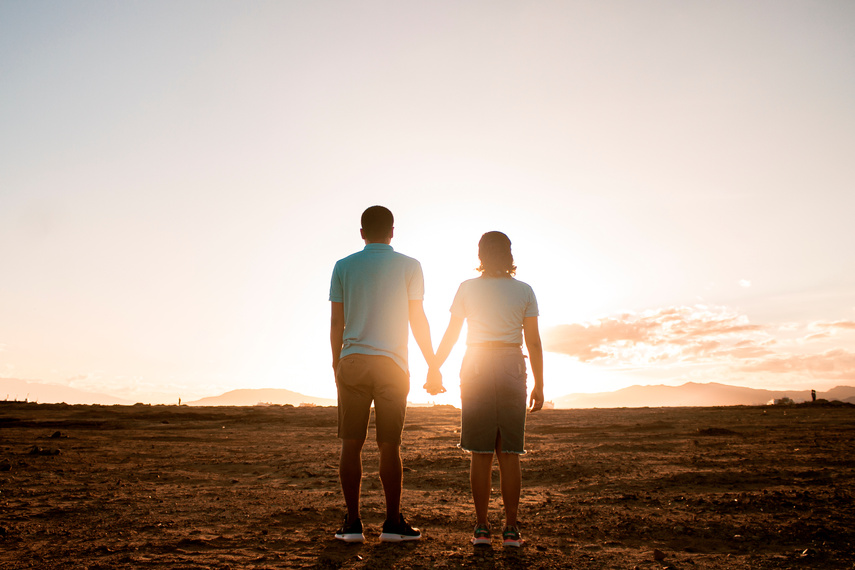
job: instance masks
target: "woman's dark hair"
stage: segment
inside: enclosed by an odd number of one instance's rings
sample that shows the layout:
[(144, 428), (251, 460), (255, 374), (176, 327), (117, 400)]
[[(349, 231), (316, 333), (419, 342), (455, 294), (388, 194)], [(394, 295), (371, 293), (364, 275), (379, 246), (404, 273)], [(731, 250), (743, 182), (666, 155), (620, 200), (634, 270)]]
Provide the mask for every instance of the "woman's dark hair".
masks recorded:
[(394, 224), (394, 220), (392, 212), (388, 209), (382, 206), (371, 206), (364, 211), (361, 217), (361, 225), (365, 238), (372, 241), (381, 240), (387, 237)]
[(516, 267), (513, 263), (513, 256), (511, 252), (511, 241), (504, 233), (496, 231), (492, 231), (483, 234), (479, 242), (479, 258), (481, 263), (477, 270), (481, 272), (482, 276), (491, 277), (510, 277), (515, 275)]

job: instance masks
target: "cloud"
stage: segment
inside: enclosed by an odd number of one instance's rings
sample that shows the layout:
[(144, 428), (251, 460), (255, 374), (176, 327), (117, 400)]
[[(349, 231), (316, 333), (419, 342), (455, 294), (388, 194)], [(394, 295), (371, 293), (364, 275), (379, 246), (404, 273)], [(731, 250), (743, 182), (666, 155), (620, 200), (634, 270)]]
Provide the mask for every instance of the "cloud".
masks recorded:
[(670, 363), (707, 362), (714, 360), (763, 356), (772, 352), (766, 346), (774, 341), (763, 326), (751, 324), (745, 316), (724, 308), (698, 305), (664, 308), (639, 314), (627, 313), (602, 319), (592, 323), (563, 325), (547, 330), (544, 336), (546, 350), (573, 356), (584, 362), (623, 366), (638, 366), (653, 362)]
[(746, 288), (750, 288), (752, 284), (753, 283), (749, 280), (745, 279), (742, 279), (738, 282), (741, 287)]
[[(808, 324), (788, 323), (778, 326), (753, 324), (746, 316), (727, 308), (698, 305), (662, 308), (641, 313), (626, 313), (608, 317), (592, 322), (558, 326), (544, 331), (544, 345), (547, 351), (565, 354), (587, 363), (622, 369), (640, 369), (654, 373), (689, 369), (744, 380), (746, 373), (771, 376), (782, 382), (802, 381), (806, 379), (855, 380), (855, 353), (843, 348), (827, 346), (835, 335), (855, 331), (855, 322), (849, 320), (816, 322)], [(805, 341), (826, 342), (826, 352), (806, 351)], [(799, 340), (793, 336), (813, 332)]]
[(830, 322), (824, 321), (817, 322), (812, 324), (812, 327), (818, 329), (823, 329), (832, 331), (837, 330), (855, 330), (855, 321), (842, 320), (840, 321), (834, 321)]
[(803, 341), (807, 342), (826, 339), (830, 338), (832, 336), (826, 332), (816, 333), (808, 335), (809, 336), (804, 337)]
[(833, 349), (820, 354), (806, 355), (791, 355), (770, 357), (741, 367), (741, 371), (758, 373), (797, 374), (836, 380), (855, 380), (855, 353), (842, 349)]
[(808, 343), (808, 342), (828, 340), (839, 334), (846, 334), (851, 331), (855, 331), (855, 321), (842, 320), (838, 321), (820, 321), (812, 323), (808, 326), (808, 330), (812, 332), (803, 338), (802, 342)]

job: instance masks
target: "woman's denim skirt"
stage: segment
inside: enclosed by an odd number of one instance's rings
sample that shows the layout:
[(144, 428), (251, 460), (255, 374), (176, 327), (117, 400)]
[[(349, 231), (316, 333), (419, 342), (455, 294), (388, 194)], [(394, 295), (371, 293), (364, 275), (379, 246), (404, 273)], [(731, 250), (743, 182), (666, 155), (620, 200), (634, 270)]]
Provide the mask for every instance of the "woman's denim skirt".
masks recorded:
[(526, 413), (526, 370), (525, 359), (520, 348), (490, 348), (469, 346), (465, 355), (460, 374), (461, 383), (462, 419), (460, 448), (475, 453), (491, 453), (497, 450), (497, 442), (500, 441), (500, 451), (507, 453), (523, 454)]

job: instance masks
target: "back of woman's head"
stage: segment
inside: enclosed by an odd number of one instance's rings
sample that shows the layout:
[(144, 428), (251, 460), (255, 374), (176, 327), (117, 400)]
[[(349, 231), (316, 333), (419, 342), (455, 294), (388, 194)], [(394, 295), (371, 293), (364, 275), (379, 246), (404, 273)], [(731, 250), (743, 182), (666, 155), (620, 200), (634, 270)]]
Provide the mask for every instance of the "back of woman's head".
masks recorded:
[(511, 241), (504, 233), (496, 231), (484, 233), (479, 242), (479, 254), (480, 266), (476, 269), (486, 277), (512, 277), (515, 273), (516, 267), (513, 263), (513, 256), (511, 252)]

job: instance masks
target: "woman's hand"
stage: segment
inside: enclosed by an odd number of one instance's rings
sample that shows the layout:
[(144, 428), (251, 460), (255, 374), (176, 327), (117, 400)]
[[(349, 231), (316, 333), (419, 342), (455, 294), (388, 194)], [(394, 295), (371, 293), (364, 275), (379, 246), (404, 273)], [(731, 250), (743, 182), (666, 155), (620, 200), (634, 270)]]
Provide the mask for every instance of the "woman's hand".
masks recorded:
[(426, 381), (423, 387), (430, 395), (435, 396), (441, 393), (447, 392), (442, 383), (442, 376), (440, 370), (435, 368), (429, 368)]
[(530, 412), (536, 412), (542, 409), (544, 402), (544, 396), (542, 387), (535, 386), (531, 393), (529, 402), (530, 406)]

